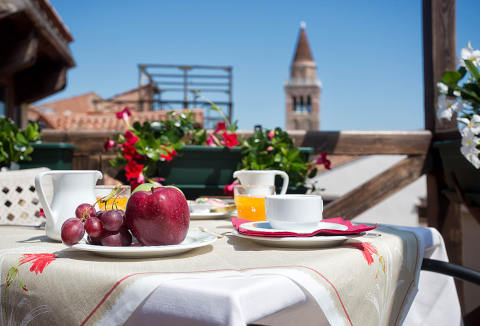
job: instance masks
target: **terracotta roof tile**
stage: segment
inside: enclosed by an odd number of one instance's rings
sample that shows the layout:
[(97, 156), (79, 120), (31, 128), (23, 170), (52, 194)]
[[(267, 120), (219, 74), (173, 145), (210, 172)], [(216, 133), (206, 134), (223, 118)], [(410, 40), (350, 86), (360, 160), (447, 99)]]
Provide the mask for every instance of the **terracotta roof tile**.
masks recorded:
[[(91, 92), (89, 93), (83, 94), (55, 101), (32, 106), (31, 107), (41, 112), (54, 114), (59, 115), (79, 113), (94, 112), (96, 111), (95, 106), (92, 100), (99, 100), (103, 99), (95, 92)], [(49, 112), (49, 110), (53, 110), (53, 112)]]
[[(111, 113), (98, 113), (94, 114), (88, 114), (60, 115), (40, 114), (42, 119), (51, 129), (68, 130), (102, 130), (121, 131), (125, 129), (123, 121), (117, 119), (115, 115)], [(143, 122), (148, 121), (165, 120), (167, 111), (151, 111), (149, 112), (132, 112), (131, 121), (136, 121)], [(203, 125), (203, 109), (192, 109), (193, 114), (193, 118)], [(177, 112), (183, 112), (186, 110), (174, 110)]]
[[(28, 113), (29, 120), (43, 122), (47, 128), (66, 130), (115, 130), (120, 131), (125, 129), (123, 122), (117, 119), (114, 112), (121, 110), (124, 106), (129, 106), (132, 112), (132, 121), (143, 121), (165, 120), (167, 111), (137, 111), (138, 88), (115, 95), (110, 99), (132, 102), (132, 105), (107, 102), (103, 102), (101, 97), (97, 93), (92, 92), (38, 105), (30, 106)], [(203, 125), (203, 109), (189, 109), (194, 113), (193, 118)], [(181, 110), (173, 110), (180, 112)]]

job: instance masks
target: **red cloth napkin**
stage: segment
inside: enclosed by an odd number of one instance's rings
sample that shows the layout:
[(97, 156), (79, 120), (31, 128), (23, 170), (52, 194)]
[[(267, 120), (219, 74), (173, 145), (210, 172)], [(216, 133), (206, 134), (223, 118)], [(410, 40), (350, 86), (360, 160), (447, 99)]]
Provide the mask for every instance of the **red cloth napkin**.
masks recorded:
[(348, 229), (343, 231), (339, 230), (321, 229), (316, 230), (310, 233), (298, 233), (289, 231), (277, 232), (272, 232), (254, 231), (243, 229), (240, 225), (253, 221), (242, 219), (236, 218), (232, 218), (231, 220), (234, 227), (239, 233), (246, 235), (256, 236), (275, 237), (308, 237), (318, 235), (349, 235), (356, 234), (374, 229), (377, 227), (377, 223), (373, 226), (369, 226), (362, 224), (357, 225), (353, 225), (350, 221), (342, 219), (340, 216), (335, 218), (325, 219), (321, 220), (325, 222), (340, 224), (348, 227)]

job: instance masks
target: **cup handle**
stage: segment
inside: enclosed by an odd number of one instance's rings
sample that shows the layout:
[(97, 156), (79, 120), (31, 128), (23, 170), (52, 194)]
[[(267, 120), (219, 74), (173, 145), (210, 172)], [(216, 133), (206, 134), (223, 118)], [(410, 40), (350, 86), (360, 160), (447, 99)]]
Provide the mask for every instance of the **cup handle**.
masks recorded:
[(289, 181), (289, 177), (287, 173), (283, 171), (276, 171), (275, 174), (281, 176), (283, 179), (283, 183), (282, 188), (280, 193), (281, 195), (286, 194), (287, 189), (288, 187)]
[(42, 178), (47, 175), (52, 174), (55, 172), (53, 171), (46, 171), (40, 173), (35, 176), (35, 188), (38, 194), (39, 200), (41, 204), (45, 211), (45, 215), (54, 218), (52, 213), (51, 208), (47, 200), (43, 189), (42, 182)]
[(239, 174), (243, 171), (234, 171), (233, 176), (234, 179), (237, 179)]

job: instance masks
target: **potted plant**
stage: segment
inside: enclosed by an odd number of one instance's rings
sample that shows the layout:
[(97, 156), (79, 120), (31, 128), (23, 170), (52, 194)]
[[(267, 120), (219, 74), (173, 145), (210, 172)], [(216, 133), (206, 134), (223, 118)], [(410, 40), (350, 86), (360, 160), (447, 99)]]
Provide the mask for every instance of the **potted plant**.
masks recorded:
[(38, 129), (38, 125), (35, 123), (29, 123), (25, 130), (20, 130), (11, 119), (0, 117), (0, 167), (4, 170), (12, 167), (12, 165), (19, 163), (22, 161), (31, 161), (31, 155), (34, 149), (31, 143), (37, 141), (40, 136)]
[(480, 174), (478, 170), (480, 165), (480, 72), (478, 68), (480, 64), (480, 50), (474, 50), (469, 42), (467, 47), (461, 50), (460, 64), (457, 70), (444, 72), (442, 79), (437, 85), (439, 92), (437, 118), (451, 120), (456, 113), (461, 139), (433, 143), (434, 147), (438, 149), (441, 157), (448, 186), (453, 191), (458, 188), (467, 195), (471, 193), (471, 198), (476, 205), (480, 205)]
[(222, 195), (232, 181), (233, 172), (238, 169), (278, 169), (286, 171), (290, 175), (291, 185), (290, 192), (306, 192), (302, 187), (307, 176), (316, 174), (315, 164), (308, 161), (308, 154), (314, 151), (310, 148), (296, 149), (287, 133), (279, 129), (255, 132), (254, 136), (244, 141), (238, 139), (236, 134), (237, 123), (230, 123), (221, 110), (212, 102), (212, 108), (221, 114), (225, 121), (219, 123), (214, 131), (209, 134), (193, 119), (191, 112), (177, 113), (169, 112), (166, 121), (144, 122), (143, 124), (136, 122), (130, 125), (129, 120), (131, 113), (128, 107), (117, 113), (117, 117), (125, 122), (127, 129), (124, 134), (113, 140), (108, 138), (104, 150), (117, 149), (117, 157), (109, 162), (114, 167), (121, 168), (121, 172), (116, 177), (124, 182), (130, 183), (133, 188), (144, 182), (160, 182), (174, 185), (182, 189), (189, 199), (203, 195)]
[(117, 148), (118, 152), (116, 158), (110, 161), (112, 166), (122, 168), (121, 174), (116, 177), (125, 182), (129, 182), (133, 188), (144, 182), (162, 182), (166, 184), (175, 184), (190, 195), (192, 191), (208, 194), (218, 194), (226, 183), (231, 182), (231, 177), (236, 168), (241, 155), (236, 134), (236, 125), (225, 122), (219, 123), (216, 130), (210, 136), (192, 117), (192, 113), (188, 112), (180, 113), (169, 112), (165, 121), (146, 122), (142, 124), (137, 122), (130, 126), (129, 119), (131, 115), (130, 109), (126, 108), (117, 113), (117, 118), (124, 120), (127, 127), (126, 131), (115, 140), (107, 139), (105, 149)]
[(264, 131), (257, 127), (253, 135), (242, 143), (242, 157), (239, 165), (239, 169), (254, 170), (281, 170), (286, 172), (289, 176), (289, 186), (288, 193), (305, 193), (307, 189), (304, 187), (307, 177), (312, 178), (316, 175), (317, 170), (314, 162), (309, 161), (309, 154), (313, 153), (313, 149), (309, 147), (307, 148), (296, 148), (292, 140), (286, 132), (279, 128)]

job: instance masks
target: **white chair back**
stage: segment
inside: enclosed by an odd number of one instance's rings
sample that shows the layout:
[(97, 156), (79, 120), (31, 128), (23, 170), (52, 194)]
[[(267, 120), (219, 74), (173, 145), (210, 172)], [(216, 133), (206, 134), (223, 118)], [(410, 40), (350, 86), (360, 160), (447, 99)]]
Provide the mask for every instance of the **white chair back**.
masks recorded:
[[(35, 177), (38, 173), (50, 170), (47, 168), (36, 168), (34, 169), (29, 169), (0, 172), (0, 225), (4, 224), (15, 225), (39, 225), (45, 221), (45, 217), (39, 214), (41, 206), (36, 192), (34, 183)], [(46, 192), (47, 200), (51, 201), (53, 193), (53, 184), (50, 178), (44, 181), (44, 191)]]

